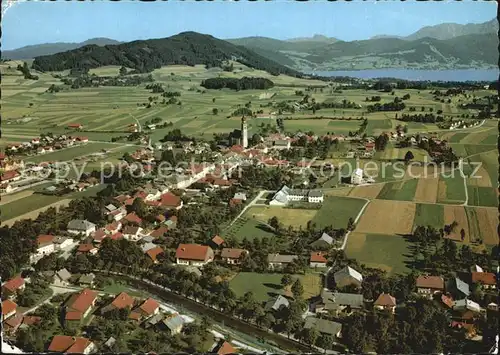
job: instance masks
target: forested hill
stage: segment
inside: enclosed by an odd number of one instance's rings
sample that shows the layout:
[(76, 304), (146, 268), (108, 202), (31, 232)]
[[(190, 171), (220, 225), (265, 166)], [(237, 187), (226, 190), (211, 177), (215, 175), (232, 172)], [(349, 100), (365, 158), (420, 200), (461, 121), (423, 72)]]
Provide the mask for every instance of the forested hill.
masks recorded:
[(275, 62), (256, 53), (249, 49), (206, 35), (193, 32), (184, 32), (167, 38), (135, 41), (116, 45), (107, 45), (103, 47), (92, 45), (56, 54), (36, 57), (33, 63), (33, 68), (40, 71), (60, 71), (75, 68), (94, 68), (109, 65), (118, 65), (135, 69), (140, 72), (148, 72), (165, 65), (189, 65), (204, 64), (208, 66), (220, 66), (223, 61), (232, 59), (253, 68), (267, 71), (272, 74), (285, 74), (293, 76), (302, 76), (299, 72)]

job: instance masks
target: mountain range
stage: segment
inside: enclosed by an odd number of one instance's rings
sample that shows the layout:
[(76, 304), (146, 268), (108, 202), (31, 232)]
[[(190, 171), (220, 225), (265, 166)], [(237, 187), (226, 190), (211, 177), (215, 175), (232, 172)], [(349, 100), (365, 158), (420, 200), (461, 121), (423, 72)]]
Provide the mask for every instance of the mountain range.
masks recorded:
[[(255, 63), (267, 60), (266, 68), (274, 67), (271, 71), (284, 72), (282, 65), (297, 71), (316, 71), (387, 68), (443, 69), (496, 67), (498, 62), (498, 20), (494, 19), (485, 23), (464, 25), (449, 23), (425, 27), (406, 37), (401, 37), (390, 35), (380, 35), (364, 40), (346, 42), (338, 39), (321, 35), (283, 40), (264, 37), (250, 37), (220, 40), (208, 35), (207, 42), (215, 46), (214, 52), (219, 51), (220, 60), (240, 56), (250, 58)], [(155, 66), (160, 62), (190, 62), (196, 56), (188, 50), (184, 53), (192, 59), (186, 61), (174, 53), (159, 53), (163, 50), (187, 50), (175, 44), (182, 38), (183, 42), (192, 40), (196, 42), (202, 38), (193, 35), (206, 36), (192, 32), (185, 32), (178, 35), (162, 39), (122, 43), (108, 38), (98, 38), (79, 43), (56, 43), (29, 46), (2, 53), (2, 59), (30, 59), (68, 51), (74, 55), (88, 57), (82, 61), (70, 54), (63, 57), (72, 56), (70, 61), (94, 65), (118, 50), (120, 54), (117, 58), (106, 60), (104, 62), (112, 61), (115, 65), (127, 65), (139, 69), (138, 63), (130, 63), (138, 49), (137, 43), (145, 43), (160, 57)], [(78, 50), (90, 44), (91, 52), (101, 58), (97, 61), (87, 55), (88, 50)], [(198, 58), (194, 61), (211, 63), (216, 56), (209, 54), (210, 59)], [(198, 42), (196, 47), (206, 54), (211, 51)], [(40, 65), (45, 59), (34, 60)], [(148, 59), (144, 61), (150, 65), (152, 61)], [(118, 63), (118, 57), (124, 62)]]

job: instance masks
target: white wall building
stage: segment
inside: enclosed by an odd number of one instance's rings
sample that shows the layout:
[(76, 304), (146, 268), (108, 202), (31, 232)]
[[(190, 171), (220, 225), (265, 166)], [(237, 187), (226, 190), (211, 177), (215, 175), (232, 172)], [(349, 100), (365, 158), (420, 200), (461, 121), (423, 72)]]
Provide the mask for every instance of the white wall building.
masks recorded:
[(357, 168), (353, 173), (351, 176), (351, 183), (357, 185), (362, 184), (363, 182), (363, 170), (359, 168)]

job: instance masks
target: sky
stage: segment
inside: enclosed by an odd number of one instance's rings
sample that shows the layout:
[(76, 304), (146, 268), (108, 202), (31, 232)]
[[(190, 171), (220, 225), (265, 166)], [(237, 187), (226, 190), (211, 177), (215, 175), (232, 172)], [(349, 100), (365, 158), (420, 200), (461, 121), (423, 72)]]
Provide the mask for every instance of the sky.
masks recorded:
[(373, 36), (384, 34), (407, 36), (423, 27), (445, 23), (480, 23), (496, 18), (496, 1), (431, 1), (427, 2), (375, 1), (330, 2), (315, 0), (307, 2), (299, 2), (288, 0), (259, 2), (231, 1), (196, 2), (192, 1), (144, 2), (123, 0), (119, 2), (97, 1), (17, 2), (8, 9), (2, 17), (2, 28), (1, 49), (8, 50), (34, 44), (61, 42), (81, 42), (91, 38), (105, 37), (121, 41), (167, 37), (185, 31), (194, 31), (212, 35), (221, 39), (254, 36), (263, 36), (281, 39), (308, 37), (319, 34), (347, 41), (367, 39)]

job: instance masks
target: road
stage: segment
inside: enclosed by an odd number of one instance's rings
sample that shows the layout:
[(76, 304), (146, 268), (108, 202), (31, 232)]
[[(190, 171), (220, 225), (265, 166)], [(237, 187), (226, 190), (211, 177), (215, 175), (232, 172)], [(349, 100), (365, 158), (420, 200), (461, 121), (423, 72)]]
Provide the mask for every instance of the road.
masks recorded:
[[(358, 198), (366, 201), (365, 205), (363, 206), (354, 220), (354, 224), (356, 224), (366, 208), (371, 201), (371, 200), (364, 198)], [(348, 238), (351, 232), (352, 231), (348, 231), (345, 236), (344, 239), (342, 246), (338, 249), (341, 250), (345, 250), (345, 248), (347, 244)]]
[(141, 124), (137, 118), (130, 113), (128, 114), (137, 122), (138, 128), (138, 132), (141, 132), (142, 131), (142, 127)]
[(228, 228), (234, 224), (250, 207), (254, 206), (259, 199), (262, 199), (262, 197), (264, 194), (272, 192), (273, 191), (265, 190), (261, 190), (257, 195), (249, 204), (247, 204), (237, 217), (233, 219), (233, 220), (229, 225), (227, 228)]

